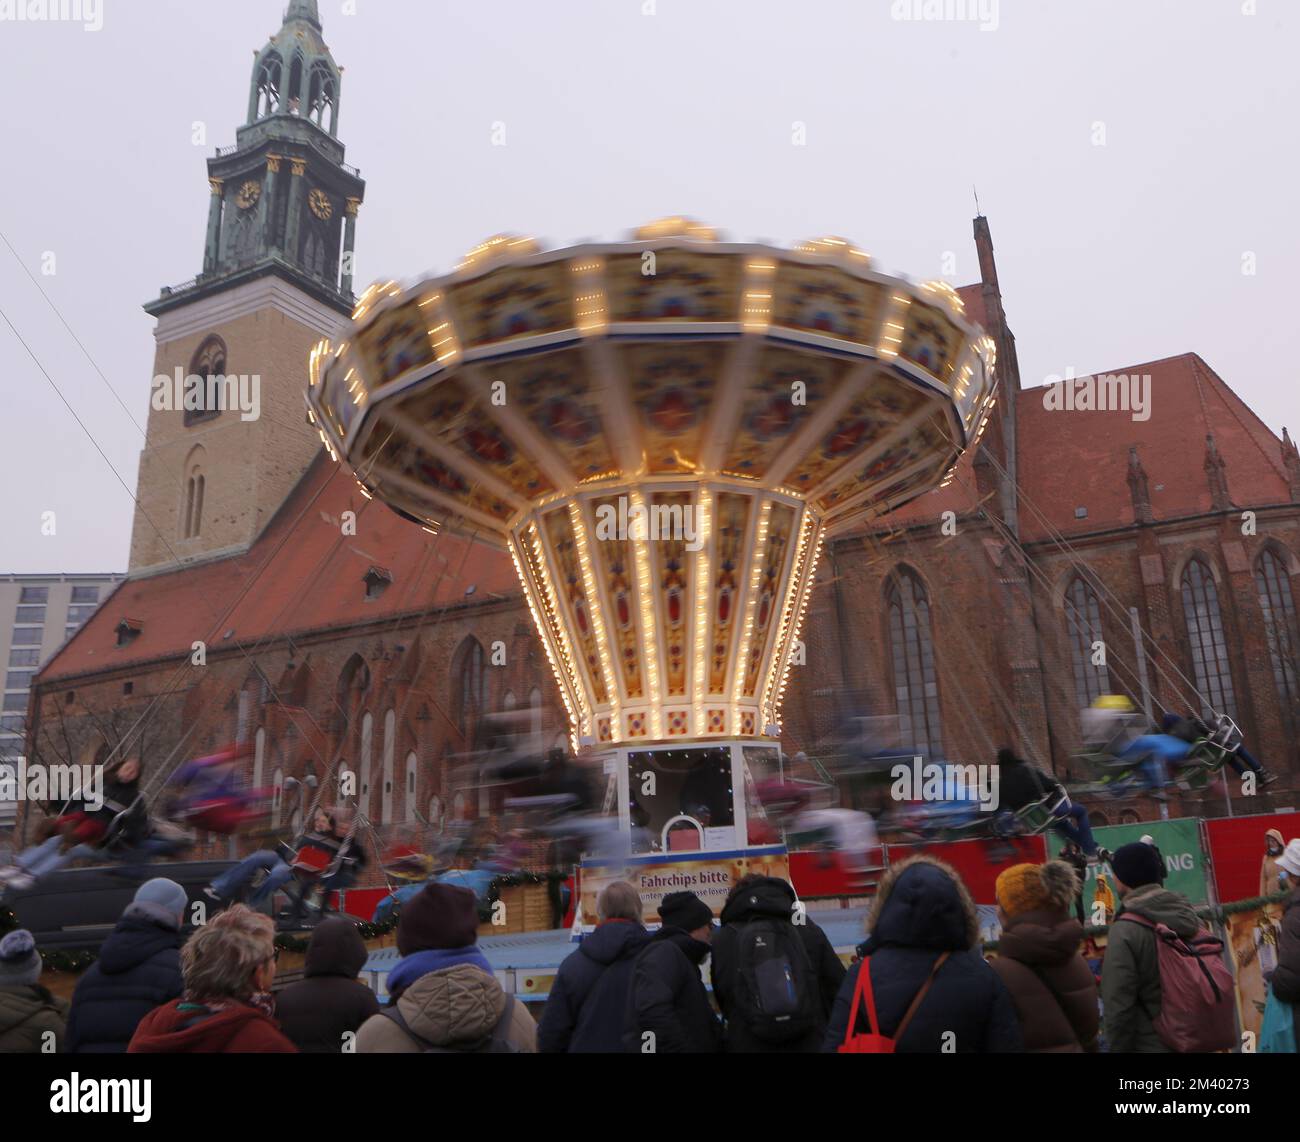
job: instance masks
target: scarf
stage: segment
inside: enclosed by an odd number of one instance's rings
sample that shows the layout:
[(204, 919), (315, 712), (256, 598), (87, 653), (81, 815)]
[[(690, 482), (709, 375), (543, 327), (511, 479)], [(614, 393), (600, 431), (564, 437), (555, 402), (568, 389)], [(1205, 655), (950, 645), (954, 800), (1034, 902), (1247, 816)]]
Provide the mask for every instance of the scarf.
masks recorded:
[(451, 949), (429, 949), (414, 953), (401, 959), (388, 975), (387, 988), (394, 1001), (406, 989), (424, 975), (443, 970), (462, 964), (470, 964), (493, 976), (493, 970), (477, 945), (469, 945), (461, 948)]

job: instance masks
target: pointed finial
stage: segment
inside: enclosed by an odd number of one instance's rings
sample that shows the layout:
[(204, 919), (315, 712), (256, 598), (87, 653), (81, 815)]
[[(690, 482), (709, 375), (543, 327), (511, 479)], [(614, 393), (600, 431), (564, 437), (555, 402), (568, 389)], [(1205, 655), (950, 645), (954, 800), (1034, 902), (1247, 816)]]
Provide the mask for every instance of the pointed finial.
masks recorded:
[(322, 26), (319, 13), (317, 0), (292, 0), (284, 16), (284, 24), (296, 19), (305, 20), (320, 30)]
[(982, 216), (979, 203), (977, 190), (973, 183), (972, 189), (976, 208), (977, 216)]

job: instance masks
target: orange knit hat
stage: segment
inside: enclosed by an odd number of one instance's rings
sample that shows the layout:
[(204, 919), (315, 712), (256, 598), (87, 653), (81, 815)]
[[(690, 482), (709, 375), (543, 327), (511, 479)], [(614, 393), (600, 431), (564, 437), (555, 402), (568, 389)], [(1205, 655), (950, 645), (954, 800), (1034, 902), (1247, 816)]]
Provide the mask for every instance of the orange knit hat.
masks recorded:
[(1078, 890), (1078, 878), (1073, 868), (1061, 861), (1051, 861), (1042, 865), (1023, 863), (1006, 868), (996, 879), (995, 892), (997, 903), (1009, 918), (1033, 911), (1056, 911), (1068, 908)]

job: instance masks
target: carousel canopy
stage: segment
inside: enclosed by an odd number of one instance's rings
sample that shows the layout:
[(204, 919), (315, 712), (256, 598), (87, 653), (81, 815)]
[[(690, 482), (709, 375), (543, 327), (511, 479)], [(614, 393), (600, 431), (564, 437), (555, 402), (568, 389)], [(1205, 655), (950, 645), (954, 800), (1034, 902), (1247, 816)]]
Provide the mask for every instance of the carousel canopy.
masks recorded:
[(708, 227), (673, 218), (642, 229), (630, 242), (543, 252), (531, 240), (499, 236), (478, 247), (454, 273), (403, 290), (390, 283), (365, 292), (344, 341), (319, 343), (311, 357), (310, 413), (330, 454), (350, 464), (363, 490), (434, 532), (446, 525), (510, 549), (579, 740), (621, 742), (772, 734), (823, 536), (888, 510), (941, 483), (982, 432), (993, 398), (993, 342), (965, 318), (961, 300), (946, 283), (915, 284), (877, 273), (867, 256), (838, 238), (786, 248), (721, 243)]

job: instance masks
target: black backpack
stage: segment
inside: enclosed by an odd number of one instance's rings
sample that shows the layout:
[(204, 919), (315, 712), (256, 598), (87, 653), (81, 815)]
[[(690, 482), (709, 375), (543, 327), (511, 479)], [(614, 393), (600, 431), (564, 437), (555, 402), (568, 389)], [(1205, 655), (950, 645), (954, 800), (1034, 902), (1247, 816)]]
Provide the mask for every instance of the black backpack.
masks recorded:
[(488, 1036), (477, 1042), (461, 1047), (451, 1047), (436, 1045), (414, 1032), (400, 1013), (395, 1004), (381, 1008), (379, 1014), (391, 1020), (421, 1048), (422, 1053), (519, 1053), (519, 1047), (508, 1038), (515, 1000), (508, 995), (504, 1014)]
[(747, 922), (738, 930), (736, 944), (738, 1017), (757, 1040), (772, 1043), (782, 1043), (805, 1036), (818, 1025), (820, 1010), (819, 994), (814, 970), (800, 935), (789, 921), (772, 917), (764, 917)]

